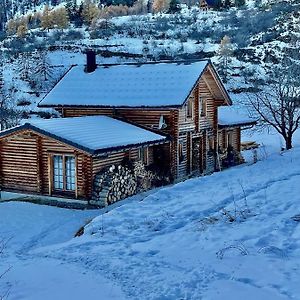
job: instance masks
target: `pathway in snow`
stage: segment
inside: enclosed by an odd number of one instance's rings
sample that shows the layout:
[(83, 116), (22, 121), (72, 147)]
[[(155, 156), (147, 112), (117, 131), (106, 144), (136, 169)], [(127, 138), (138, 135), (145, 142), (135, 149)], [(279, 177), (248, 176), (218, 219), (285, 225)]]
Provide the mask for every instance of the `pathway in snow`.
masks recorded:
[(0, 271), (12, 267), (0, 282), (0, 296), (9, 290), (9, 299), (43, 300), (88, 299), (99, 299), (99, 295), (103, 295), (105, 299), (119, 299), (123, 297), (120, 289), (108, 281), (100, 273), (87, 272), (86, 269), (79, 266), (63, 263), (62, 261), (45, 256), (37, 256), (30, 253), (30, 251), (39, 247), (63, 242), (71, 239), (78, 228), (88, 220), (96, 216), (99, 212), (95, 210), (85, 211), (70, 210), (21, 202), (9, 202), (5, 203), (0, 203), (0, 238), (9, 239), (3, 256), (0, 262)]

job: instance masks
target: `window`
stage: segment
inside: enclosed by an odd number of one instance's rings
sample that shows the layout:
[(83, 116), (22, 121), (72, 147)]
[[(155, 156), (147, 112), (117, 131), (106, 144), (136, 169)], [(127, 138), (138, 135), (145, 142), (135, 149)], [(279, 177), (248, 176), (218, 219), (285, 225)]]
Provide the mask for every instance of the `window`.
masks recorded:
[(53, 171), (54, 177), (54, 188), (57, 189), (63, 189), (64, 185), (63, 172), (63, 157), (61, 156), (56, 155), (53, 157), (54, 169), (54, 173)]
[(53, 177), (54, 189), (56, 190), (75, 191), (75, 177), (76, 179), (75, 170), (75, 158), (74, 156), (60, 155), (54, 155), (53, 158)]
[(199, 98), (200, 116), (201, 115), (202, 117), (206, 116), (207, 107), (206, 106), (206, 100), (202, 98)]
[(141, 160), (146, 166), (148, 163), (148, 148), (144, 147), (143, 147), (139, 149), (139, 160)]
[(188, 118), (192, 118), (193, 116), (193, 105), (192, 100), (189, 100), (186, 105), (186, 114)]

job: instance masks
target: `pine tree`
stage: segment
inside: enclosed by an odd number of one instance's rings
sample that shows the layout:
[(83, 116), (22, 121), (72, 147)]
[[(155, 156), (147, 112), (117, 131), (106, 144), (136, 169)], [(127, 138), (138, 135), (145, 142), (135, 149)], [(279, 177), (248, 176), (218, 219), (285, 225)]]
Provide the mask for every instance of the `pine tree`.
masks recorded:
[(99, 12), (100, 12), (98, 7), (89, 0), (87, 0), (83, 3), (82, 16), (84, 21), (87, 25), (91, 25), (97, 18), (99, 16)]
[(34, 75), (36, 82), (36, 87), (41, 90), (47, 88), (51, 79), (53, 79), (53, 73), (50, 62), (45, 51), (40, 51), (35, 54), (35, 57), (37, 61), (36, 63), (36, 67), (34, 71)]
[(45, 30), (46, 28), (48, 32), (49, 30), (49, 29), (53, 28), (53, 15), (50, 10), (48, 5), (46, 5), (43, 11), (41, 18), (41, 27)]
[(175, 13), (180, 11), (180, 4), (178, 0), (171, 0), (170, 2), (169, 9), (169, 13)]
[(222, 0), (215, 0), (214, 3), (214, 8), (217, 10), (221, 9), (223, 5), (223, 4)]
[(69, 19), (67, 11), (65, 7), (60, 7), (62, 8), (55, 9), (53, 12), (53, 22), (58, 28), (62, 30), (67, 28), (69, 24)]
[(233, 55), (233, 46), (229, 37), (225, 35), (221, 41), (218, 51), (218, 55), (220, 58), (220, 74), (222, 75), (224, 82), (227, 82), (229, 64)]
[(20, 78), (25, 81), (29, 81), (31, 73), (32, 67), (32, 61), (30, 56), (29, 53), (25, 52), (20, 57), (18, 68), (18, 71), (20, 75)]
[(235, 6), (237, 7), (241, 7), (245, 5), (245, 0), (235, 0)]
[(232, 6), (231, 0), (225, 0), (224, 3), (224, 8), (228, 9), (229, 8)]

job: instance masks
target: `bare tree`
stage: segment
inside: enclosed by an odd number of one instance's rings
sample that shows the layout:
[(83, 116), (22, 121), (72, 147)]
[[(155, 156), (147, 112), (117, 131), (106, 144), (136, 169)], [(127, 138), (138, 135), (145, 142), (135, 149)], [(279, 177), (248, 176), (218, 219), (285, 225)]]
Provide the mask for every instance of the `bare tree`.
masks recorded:
[(293, 136), (295, 132), (299, 127), (300, 123), (300, 66), (290, 59), (285, 59), (280, 66), (272, 66), (267, 73), (269, 78), (262, 90), (253, 95), (249, 96), (250, 103), (254, 110), (261, 119), (262, 123), (275, 129), (284, 139), (286, 149), (291, 149), (292, 147)]
[(17, 109), (16, 104), (15, 104), (13, 95), (8, 91), (6, 91), (4, 86), (3, 67), (3, 59), (1, 53), (0, 54), (0, 131), (16, 125), (19, 123), (22, 113), (21, 111)]

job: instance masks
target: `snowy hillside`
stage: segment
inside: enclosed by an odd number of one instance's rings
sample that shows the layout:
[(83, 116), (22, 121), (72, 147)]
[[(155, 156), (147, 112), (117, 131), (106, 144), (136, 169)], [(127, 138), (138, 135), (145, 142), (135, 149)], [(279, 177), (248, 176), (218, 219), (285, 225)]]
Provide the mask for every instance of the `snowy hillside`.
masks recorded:
[[(299, 199), (300, 160), (299, 135), (297, 135), (298, 144), (293, 150), (283, 153), (278, 152), (279, 145), (275, 136), (262, 137), (266, 146), (260, 153), (261, 161), (255, 164), (250, 163), (208, 176), (193, 179), (154, 191), (148, 195), (140, 195), (119, 203), (120, 207), (111, 207), (106, 214), (103, 210), (75, 211), (24, 203), (0, 203), (0, 235), (9, 240), (0, 264), (0, 270), (12, 267), (0, 282), (0, 292), (10, 288), (10, 299), (104, 299), (273, 299), (297, 299), (300, 292), (299, 282), (300, 270), (300, 220)], [(72, 238), (79, 227), (95, 217), (86, 227), (84, 236)]]
[[(162, 60), (211, 58), (224, 80), (234, 101), (241, 102), (245, 91), (251, 91), (257, 83), (264, 84), (264, 67), (281, 64), (282, 53), (288, 53), (296, 62), (300, 60), (298, 40), (300, 33), (300, 23), (299, 4), (297, 0), (282, 1), (271, 1), (261, 6), (255, 6), (253, 1), (249, 1), (247, 6), (240, 9), (233, 8), (228, 10), (203, 12), (196, 6), (190, 8), (184, 7), (180, 13), (170, 14), (165, 13), (112, 17), (105, 26), (76, 26), (72, 23), (69, 28), (61, 30), (57, 28), (46, 30), (39, 28), (29, 29), (27, 34), (23, 37), (9, 34), (2, 37), (0, 43), (3, 54), (3, 61), (5, 92), (13, 99), (25, 118), (37, 114), (42, 117), (50, 117), (51, 111), (36, 110), (36, 105), (61, 77), (72, 64), (83, 64), (85, 59), (83, 52), (88, 48), (93, 48), (97, 53), (97, 63), (112, 62)], [(230, 53), (226, 53), (227, 57), (220, 53), (220, 44), (224, 36), (228, 36), (230, 43)], [(224, 62), (226, 57), (226, 69)]]

